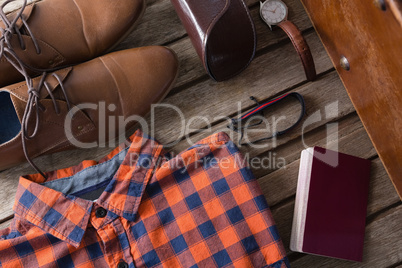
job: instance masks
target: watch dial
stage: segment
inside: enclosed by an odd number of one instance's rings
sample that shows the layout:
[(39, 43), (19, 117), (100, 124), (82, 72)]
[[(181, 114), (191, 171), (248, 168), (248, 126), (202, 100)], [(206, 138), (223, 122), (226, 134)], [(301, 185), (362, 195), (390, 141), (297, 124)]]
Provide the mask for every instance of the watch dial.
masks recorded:
[(286, 5), (282, 2), (277, 0), (269, 0), (271, 1), (266, 1), (263, 5), (261, 9), (261, 14), (266, 22), (271, 25), (275, 25), (283, 21), (286, 17), (287, 13), (287, 9)]

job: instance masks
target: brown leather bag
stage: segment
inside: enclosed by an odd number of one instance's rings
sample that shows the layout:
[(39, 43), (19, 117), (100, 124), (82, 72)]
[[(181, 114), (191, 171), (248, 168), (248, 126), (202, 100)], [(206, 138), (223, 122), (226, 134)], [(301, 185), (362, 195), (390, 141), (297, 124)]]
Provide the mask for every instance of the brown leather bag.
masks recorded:
[(361, 120), (367, 131), (401, 199), (402, 195), (402, 114), (401, 110), (402, 102), (402, 0), (377, 0), (373, 1), (361, 0), (322, 0), (318, 3), (314, 0), (301, 0), (307, 11), (340, 76)]
[(207, 72), (214, 80), (219, 81), (226, 80), (236, 75), (245, 69), (249, 64), (254, 56), (256, 48), (256, 36), (255, 27), (246, 4), (241, 0), (171, 0), (199, 56), (202, 61)]

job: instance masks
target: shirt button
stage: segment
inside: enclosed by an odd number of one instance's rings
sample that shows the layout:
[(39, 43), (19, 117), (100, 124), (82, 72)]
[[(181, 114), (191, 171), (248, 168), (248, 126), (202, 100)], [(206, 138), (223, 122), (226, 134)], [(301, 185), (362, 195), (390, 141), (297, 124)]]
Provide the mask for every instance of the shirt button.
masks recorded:
[(127, 263), (123, 261), (121, 261), (120, 263), (119, 261), (117, 268), (128, 268), (129, 267)]
[(104, 208), (100, 207), (96, 209), (95, 213), (96, 217), (100, 218), (104, 218), (107, 214), (107, 212)]

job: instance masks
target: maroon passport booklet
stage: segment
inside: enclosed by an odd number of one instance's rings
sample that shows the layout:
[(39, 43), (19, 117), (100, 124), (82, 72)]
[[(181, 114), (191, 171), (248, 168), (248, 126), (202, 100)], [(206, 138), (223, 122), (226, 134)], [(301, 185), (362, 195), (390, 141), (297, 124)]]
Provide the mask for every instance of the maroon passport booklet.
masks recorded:
[(292, 230), (290, 248), (294, 251), (319, 255), (355, 261), (362, 261), (367, 204), (371, 161), (318, 147), (303, 150), (301, 157)]

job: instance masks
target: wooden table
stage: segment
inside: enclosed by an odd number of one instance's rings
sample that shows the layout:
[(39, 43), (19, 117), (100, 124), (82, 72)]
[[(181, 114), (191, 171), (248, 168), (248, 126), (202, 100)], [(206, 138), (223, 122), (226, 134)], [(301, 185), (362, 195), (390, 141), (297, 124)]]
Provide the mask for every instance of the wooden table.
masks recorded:
[[(168, 0), (147, 0), (148, 8), (140, 26), (115, 50), (150, 45), (165, 45), (177, 51), (181, 65), (180, 73), (176, 86), (163, 102), (179, 107), (187, 120), (193, 116), (204, 116), (212, 122), (212, 129), (206, 129), (206, 124), (204, 120), (193, 121), (188, 135), (193, 142), (219, 131), (227, 131), (227, 121), (220, 118), (236, 116), (239, 100), (243, 112), (255, 106), (248, 96), (254, 95), (260, 102), (291, 91), (297, 91), (305, 97), (308, 116), (316, 116), (320, 113), (321, 119), (305, 126), (302, 136), (302, 124), (283, 137), (278, 138), (275, 145), (271, 141), (263, 148), (242, 147), (241, 151), (253, 158), (270, 158), (276, 160), (275, 166), (271, 161), (271, 167), (253, 169), (271, 208), (290, 260), (293, 267), (396, 267), (402, 265), (402, 204), (392, 185), (384, 168), (366, 133), (342, 84), (299, 1), (293, 0), (286, 1), (289, 7), (290, 17), (303, 31), (312, 50), (319, 76), (318, 80), (312, 83), (307, 82), (299, 59), (290, 42), (281, 31), (270, 32), (259, 18), (259, 4), (257, 0), (247, 0), (256, 25), (258, 37), (258, 50), (255, 59), (247, 70), (237, 77), (227, 82), (219, 83), (213, 82), (206, 74), (186, 33)], [(363, 263), (355, 263), (328, 258), (296, 253), (289, 251), (289, 244), (300, 155), (305, 146), (322, 146), (372, 160), (372, 168)], [(12, 208), (19, 175), (33, 172), (27, 163), (0, 173), (1, 186), (0, 191), (0, 229), (8, 226), (13, 216)], [(172, 112), (161, 109), (156, 111), (156, 127), (154, 135), (162, 144), (178, 141), (171, 150), (177, 153), (189, 146), (188, 142), (179, 131), (181, 122), (180, 118)], [(36, 160), (39, 166), (47, 170), (71, 166), (85, 159), (98, 159), (107, 154), (111, 149), (76, 150), (42, 157)], [(298, 114), (298, 106), (290, 101), (288, 106), (272, 112), (276, 117), (286, 115), (284, 122), (290, 124)], [(237, 141), (237, 135), (233, 134), (233, 138)]]

